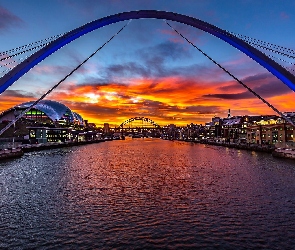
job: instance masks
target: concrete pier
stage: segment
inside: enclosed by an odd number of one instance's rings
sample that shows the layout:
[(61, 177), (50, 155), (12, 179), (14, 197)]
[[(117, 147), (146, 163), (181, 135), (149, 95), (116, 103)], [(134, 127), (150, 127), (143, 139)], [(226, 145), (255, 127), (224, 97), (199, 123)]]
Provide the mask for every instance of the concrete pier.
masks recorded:
[(0, 160), (3, 160), (13, 158), (21, 157), (24, 153), (22, 149), (20, 148), (9, 148), (11, 149), (6, 149), (0, 150)]

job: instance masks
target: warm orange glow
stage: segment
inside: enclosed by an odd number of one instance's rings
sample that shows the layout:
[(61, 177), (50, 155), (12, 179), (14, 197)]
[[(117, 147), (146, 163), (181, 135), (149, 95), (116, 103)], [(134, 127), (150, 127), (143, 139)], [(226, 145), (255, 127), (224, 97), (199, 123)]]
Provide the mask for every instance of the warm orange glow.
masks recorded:
[[(147, 117), (162, 125), (168, 124), (185, 125), (191, 123), (203, 124), (211, 120), (213, 116), (226, 117), (229, 107), (233, 115), (240, 115), (275, 114), (270, 108), (255, 97), (250, 96), (248, 99), (238, 99), (212, 98), (211, 94), (238, 94), (245, 91), (242, 87), (234, 82), (226, 82), (215, 84), (179, 77), (168, 77), (170, 78), (148, 79), (122, 79), (122, 82), (129, 82), (129, 84), (123, 84), (111, 83), (107, 85), (86, 85), (80, 86), (73, 83), (62, 85), (46, 98), (61, 102), (68, 106), (74, 111), (80, 114), (89, 121), (101, 125), (106, 122), (116, 126), (120, 125), (122, 122), (132, 117), (139, 116)], [(269, 98), (268, 101), (281, 111), (293, 111), (294, 93), (287, 94)], [(32, 98), (16, 97), (6, 95), (1, 97), (2, 101), (1, 112), (20, 103), (32, 100)]]

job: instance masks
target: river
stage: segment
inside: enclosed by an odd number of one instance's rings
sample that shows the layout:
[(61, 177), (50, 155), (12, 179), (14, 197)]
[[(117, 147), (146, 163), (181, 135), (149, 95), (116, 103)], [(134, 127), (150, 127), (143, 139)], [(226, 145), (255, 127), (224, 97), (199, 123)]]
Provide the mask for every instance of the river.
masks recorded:
[(0, 249), (294, 249), (295, 243), (295, 161), (291, 160), (273, 158), (270, 154), (253, 152), (206, 145), (156, 139), (129, 139), (124, 141), (113, 141), (74, 147), (27, 153), (19, 159), (9, 160), (0, 163)]

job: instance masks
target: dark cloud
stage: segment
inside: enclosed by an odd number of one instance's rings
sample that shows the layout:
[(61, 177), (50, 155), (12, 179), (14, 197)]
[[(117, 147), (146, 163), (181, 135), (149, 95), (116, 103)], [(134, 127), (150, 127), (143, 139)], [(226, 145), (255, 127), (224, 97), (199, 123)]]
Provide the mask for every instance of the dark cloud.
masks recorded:
[[(81, 84), (79, 84), (78, 88), (84, 88), (82, 87), (90, 88), (94, 92), (101, 89), (105, 87), (114, 88), (116, 91), (121, 88), (121, 87), (125, 89), (127, 84), (115, 82), (106, 82), (105, 79), (90, 78), (93, 80), (88, 81), (88, 80)], [(65, 85), (63, 88), (64, 90), (69, 91), (75, 92), (77, 90), (77, 86), (75, 85)]]
[(16, 16), (12, 13), (0, 6), (0, 31), (2, 30), (6, 30), (14, 26), (19, 26), (23, 24), (23, 22), (20, 18)]
[(268, 73), (262, 73), (260, 74), (259, 74), (248, 76), (243, 79), (243, 82), (246, 83), (254, 82), (264, 80), (275, 77), (272, 74)]
[(35, 94), (34, 94), (30, 92), (23, 91), (17, 90), (7, 90), (0, 95), (5, 96), (11, 97), (26, 98), (32, 98), (36, 97)]
[[(163, 43), (162, 43), (136, 51), (136, 59), (140, 61), (141, 63), (135, 61), (122, 64), (115, 64), (110, 66), (106, 68), (106, 78), (109, 79), (113, 77), (120, 76), (126, 76), (154, 77), (164, 77), (174, 75), (180, 75), (184, 73), (182, 68), (174, 68), (168, 63), (178, 59), (191, 57), (190, 55), (183, 45), (168, 41)], [(186, 70), (190, 73), (192, 71)]]
[[(290, 89), (278, 79), (270, 73), (264, 73), (262, 74), (258, 74), (247, 77), (242, 80), (242, 82), (252, 89), (255, 93), (259, 94), (263, 98), (271, 98), (269, 97), (284, 95), (293, 91)], [(257, 98), (251, 92), (247, 90), (241, 85), (237, 82), (233, 82), (232, 84), (226, 86), (222, 86), (217, 89), (223, 91), (231, 92), (232, 91), (236, 91), (242, 89), (246, 90), (238, 93), (224, 93), (220, 94), (220, 93), (204, 95), (203, 97), (215, 98), (222, 99), (232, 100), (237, 99), (244, 99)]]
[(187, 108), (187, 112), (191, 113), (200, 114), (214, 114), (222, 111), (223, 109), (219, 108), (221, 107), (215, 106), (209, 106), (197, 105), (195, 106), (190, 106)]
[(120, 64), (112, 65), (109, 67), (107, 69), (109, 73), (109, 75), (119, 75), (120, 77), (133, 75), (131, 76), (135, 77), (133, 76), (138, 76), (147, 77), (151, 75), (151, 70), (146, 67), (143, 66), (134, 62), (131, 62), (127, 63), (123, 64), (125, 65)]
[(241, 85), (237, 82), (235, 81), (227, 85), (218, 87), (218, 91), (219, 90), (223, 92), (229, 92), (229, 93), (231, 92), (242, 91), (246, 89)]
[(212, 98), (224, 99), (231, 100), (248, 99), (256, 97), (251, 93), (249, 92), (241, 92), (243, 93), (227, 94), (213, 94), (203, 95), (203, 97)]
[(96, 104), (76, 102), (70, 102), (66, 101), (62, 103), (68, 106), (73, 110), (77, 111), (79, 114), (79, 112), (87, 110), (87, 115), (94, 117), (99, 115), (104, 117), (106, 116), (110, 116), (111, 113), (112, 115), (112, 116), (118, 112), (118, 109), (114, 107), (108, 107)]
[(143, 59), (148, 60), (155, 57), (157, 58), (159, 57), (164, 59), (162, 60), (168, 60), (172, 59), (174, 60), (180, 58), (185, 58), (190, 57), (190, 55), (186, 49), (186, 47), (181, 44), (175, 43), (168, 41), (167, 41), (157, 45), (143, 49), (140, 53), (141, 54)]
[[(195, 64), (190, 65), (186, 66), (180, 66), (174, 67), (170, 65), (165, 65), (163, 58), (158, 58), (155, 56), (147, 60), (142, 63), (133, 62), (129, 62), (122, 64), (115, 64), (105, 68), (104, 74), (100, 80), (105, 81), (111, 81), (117, 77), (128, 77), (132, 78), (136, 77), (149, 78), (157, 78), (179, 76), (181, 77), (184, 76), (187, 78), (201, 78), (206, 77), (206, 79), (209, 83), (209, 80), (214, 83), (216, 83), (216, 79), (218, 79), (221, 77), (215, 77), (220, 75), (220, 71), (214, 67)], [(98, 81), (94, 79), (87, 79), (87, 82)], [(222, 79), (227, 79), (224, 75)]]
[(190, 55), (182, 44), (173, 43), (169, 41), (162, 43), (151, 47), (145, 48), (137, 52), (140, 58), (145, 64), (147, 68), (149, 68), (154, 76), (163, 77), (165, 76), (178, 74), (180, 73), (173, 69), (171, 70), (170, 64), (167, 68), (167, 64), (172, 61), (175, 61), (179, 59), (190, 57)]
[(255, 88), (253, 90), (257, 93), (266, 98), (267, 97), (278, 96), (292, 92), (293, 91), (279, 80), (275, 78), (274, 80)]

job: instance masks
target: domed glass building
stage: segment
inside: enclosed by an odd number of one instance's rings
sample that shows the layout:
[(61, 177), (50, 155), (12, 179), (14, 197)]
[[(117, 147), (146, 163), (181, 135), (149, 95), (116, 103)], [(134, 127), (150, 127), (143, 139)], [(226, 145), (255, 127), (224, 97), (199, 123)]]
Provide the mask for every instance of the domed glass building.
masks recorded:
[[(22, 116), (27, 120), (41, 124), (47, 124), (64, 125), (68, 126), (75, 125), (84, 126), (84, 122), (82, 117), (78, 114), (74, 112), (68, 107), (63, 104), (56, 101), (46, 100), (42, 100)], [(14, 120), (14, 119), (31, 105), (33, 104), (33, 100), (32, 102), (26, 102), (11, 108), (3, 112), (0, 116), (0, 122), (6, 121), (10, 121)]]

